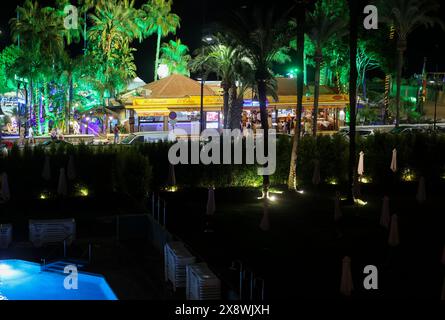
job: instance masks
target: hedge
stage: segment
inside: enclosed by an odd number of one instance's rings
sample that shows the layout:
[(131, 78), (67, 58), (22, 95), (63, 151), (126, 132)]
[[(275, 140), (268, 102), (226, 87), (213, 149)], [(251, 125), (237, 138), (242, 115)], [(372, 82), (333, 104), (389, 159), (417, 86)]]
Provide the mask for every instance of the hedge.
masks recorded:
[[(76, 179), (69, 183), (71, 195), (78, 194), (80, 189), (87, 189), (90, 194), (107, 194), (111, 192), (120, 192), (141, 199), (151, 191), (164, 188), (168, 179), (169, 166), (168, 157), (169, 143), (145, 144), (133, 146), (89, 146), (85, 145), (52, 147), (45, 149), (39, 146), (34, 148), (27, 146), (21, 150), (15, 145), (8, 156), (0, 159), (0, 172), (8, 172), (11, 194), (36, 197), (40, 196), (45, 192), (49, 195), (55, 195), (60, 168), (67, 168), (70, 157), (74, 158)], [(397, 147), (399, 170), (396, 175), (399, 180), (408, 169), (416, 176), (424, 175), (431, 183), (439, 182), (445, 171), (445, 136), (436, 134), (416, 134), (396, 135), (378, 133), (365, 139), (358, 139), (356, 152), (365, 151), (365, 175), (376, 184), (384, 184), (395, 177), (390, 170), (392, 150)], [(302, 137), (299, 148), (297, 177), (300, 184), (311, 184), (314, 167), (314, 160), (319, 160), (322, 183), (336, 182), (341, 183), (347, 180), (348, 156), (348, 141), (340, 135), (332, 136)], [(178, 187), (254, 187), (262, 185), (262, 177), (257, 175), (257, 165), (190, 165), (180, 164), (175, 167), (176, 179)], [(271, 184), (275, 186), (286, 184), (288, 176), (291, 146), (291, 137), (279, 136), (277, 143), (277, 170), (271, 178)], [(46, 156), (50, 157), (51, 167), (51, 180), (46, 182), (41, 176)]]

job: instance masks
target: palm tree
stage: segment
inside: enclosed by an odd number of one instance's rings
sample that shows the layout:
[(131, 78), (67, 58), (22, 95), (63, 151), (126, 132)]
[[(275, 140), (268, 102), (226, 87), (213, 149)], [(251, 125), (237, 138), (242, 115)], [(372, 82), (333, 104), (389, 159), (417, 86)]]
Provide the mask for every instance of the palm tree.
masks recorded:
[(317, 136), (317, 124), (320, 87), (320, 75), (321, 65), (323, 61), (323, 50), (327, 43), (332, 40), (336, 36), (341, 38), (346, 32), (346, 19), (341, 16), (333, 15), (323, 6), (323, 2), (318, 2), (315, 7), (315, 11), (308, 15), (308, 35), (312, 42), (315, 48), (315, 53), (314, 57), (315, 65), (314, 105), (313, 114), (313, 135)]
[(111, 0), (106, 2), (101, 6), (97, 7), (95, 14), (89, 14), (93, 25), (88, 32), (88, 38), (97, 44), (99, 50), (102, 50), (107, 57), (110, 58), (114, 49), (118, 49), (122, 47), (125, 40), (128, 39), (132, 40), (136, 38), (142, 40), (142, 33), (136, 21), (138, 12), (134, 7), (134, 0), (131, 1), (127, 0)]
[(161, 48), (161, 54), (160, 63), (167, 65), (170, 74), (179, 74), (183, 75), (190, 76), (189, 64), (192, 57), (188, 54), (189, 50), (188, 46), (183, 44), (180, 39), (175, 40), (177, 41), (170, 40), (169, 43), (164, 43)]
[[(285, 15), (278, 17), (273, 9), (266, 10), (258, 7), (252, 11), (250, 16), (246, 16), (239, 14), (236, 15), (233, 25), (229, 28), (229, 33), (242, 49), (242, 53), (251, 66), (253, 73), (259, 100), (261, 120), (261, 124), (264, 131), (265, 154), (268, 155), (268, 128), (267, 93), (267, 89), (268, 85), (274, 78), (272, 70), (273, 63), (283, 63), (290, 60), (287, 47), (290, 40), (290, 31)], [(268, 175), (263, 175), (263, 197), (268, 197), (270, 180)]]
[[(48, 91), (47, 82), (47, 76), (51, 76), (50, 68), (54, 72), (56, 62), (64, 50), (64, 30), (62, 21), (56, 10), (50, 7), (40, 7), (37, 1), (27, 0), (22, 7), (17, 8), (19, 18), (14, 18), (10, 20), (11, 29), (13, 38), (21, 40), (21, 54), (16, 63), (17, 70), (20, 75), (28, 80), (29, 84), (28, 113), (28, 120), (30, 120), (34, 104), (38, 102), (39, 108), (38, 115), (43, 114), (42, 108), (45, 107), (47, 115), (49, 114), (48, 105), (48, 99), (43, 104), (41, 96), (37, 101), (38, 96)], [(38, 116), (37, 124), (41, 133), (41, 128), (40, 117)]]
[(215, 73), (221, 80), (221, 86), (223, 89), (223, 102), (224, 128), (228, 128), (230, 122), (229, 119), (230, 118), (229, 111), (231, 105), (234, 101), (233, 97), (230, 93), (231, 90), (236, 92), (236, 82), (239, 76), (238, 72), (240, 69), (243, 62), (242, 51), (241, 47), (226, 37), (219, 34), (215, 36), (215, 42), (203, 48), (197, 56), (191, 62), (190, 66), (194, 72), (201, 70), (202, 68), (211, 73)]
[(93, 81), (101, 94), (100, 100), (103, 101), (106, 93), (111, 97), (116, 95), (116, 90), (131, 77), (135, 76), (135, 69), (133, 51), (136, 50), (130, 47), (130, 42), (137, 38), (142, 39), (142, 33), (137, 22), (138, 12), (134, 7), (134, 1), (127, 1), (111, 0), (98, 7), (97, 7), (94, 14), (90, 14), (92, 25), (88, 33), (88, 38), (90, 39), (89, 54), (94, 62), (95, 66), (93, 73), (102, 83), (99, 85), (97, 81)]
[(382, 7), (386, 8), (384, 9), (385, 16), (381, 20), (389, 24), (394, 26), (397, 37), (397, 50), (398, 54), (397, 69), (397, 77), (396, 108), (396, 127), (399, 126), (400, 120), (401, 88), (401, 80), (404, 61), (404, 54), (407, 49), (407, 41), (408, 37), (412, 32), (420, 27), (431, 27), (437, 24), (444, 28), (444, 23), (433, 15), (440, 10), (440, 4), (434, 0), (395, 0), (393, 1), (382, 1)]
[(297, 69), (300, 71), (297, 75), (297, 100), (296, 125), (294, 137), (293, 136), (290, 166), (288, 182), (288, 188), (291, 190), (296, 190), (297, 186), (297, 171), (298, 149), (301, 131), (301, 125), (303, 96), (304, 78), (305, 69), (304, 62), (305, 40), (305, 33), (304, 35), (306, 19), (306, 7), (309, 1), (301, 0), (297, 0), (297, 19), (296, 23), (297, 29), (296, 45), (297, 53)]
[(355, 178), (354, 172), (356, 159), (356, 113), (357, 91), (356, 93), (358, 75), (357, 64), (358, 28), (358, 19), (360, 4), (361, 0), (348, 0), (349, 8), (349, 16), (350, 32), (349, 36), (350, 66), (349, 85), (350, 109), (349, 152), (349, 162), (348, 173), (349, 179), (348, 198), (348, 202), (352, 203), (354, 202), (353, 189)]
[(144, 27), (144, 35), (148, 36), (155, 33), (157, 36), (156, 58), (154, 72), (154, 81), (158, 80), (157, 71), (159, 62), (161, 42), (161, 38), (168, 36), (170, 34), (176, 34), (176, 29), (180, 27), (180, 20), (179, 16), (171, 12), (172, 0), (149, 0), (149, 2), (143, 5), (141, 13)]

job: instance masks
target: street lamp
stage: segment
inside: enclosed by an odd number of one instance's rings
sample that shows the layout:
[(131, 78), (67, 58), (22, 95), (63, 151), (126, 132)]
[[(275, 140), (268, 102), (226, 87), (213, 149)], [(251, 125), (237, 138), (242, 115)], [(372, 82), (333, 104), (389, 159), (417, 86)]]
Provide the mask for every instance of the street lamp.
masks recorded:
[[(201, 78), (197, 78), (199, 79), (201, 84), (200, 97), (200, 133), (205, 130), (204, 108), (204, 89), (205, 81), (207, 76), (205, 70), (204, 72), (204, 68), (202, 68), (201, 71)], [(212, 44), (214, 42), (214, 38), (210, 35), (207, 35), (202, 38), (202, 41), (208, 45)], [(202, 47), (202, 54), (204, 51), (204, 47)]]

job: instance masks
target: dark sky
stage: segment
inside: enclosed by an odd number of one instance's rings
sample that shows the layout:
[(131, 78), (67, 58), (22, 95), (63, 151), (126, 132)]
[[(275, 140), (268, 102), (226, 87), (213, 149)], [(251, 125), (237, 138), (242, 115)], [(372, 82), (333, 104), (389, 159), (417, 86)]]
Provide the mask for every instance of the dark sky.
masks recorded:
[[(173, 11), (181, 17), (181, 27), (178, 31), (176, 36), (178, 37), (193, 50), (200, 46), (203, 21), (204, 19), (206, 24), (218, 21), (220, 21), (230, 15), (232, 11), (247, 5), (243, 10), (250, 10), (253, 4), (258, 3), (258, 1), (250, 0), (224, 0), (220, 1), (210, 0), (174, 0)], [(411, 74), (416, 72), (420, 74), (423, 63), (423, 57), (428, 57), (428, 71), (445, 71), (445, 33), (438, 28), (426, 30), (420, 28), (409, 37), (409, 49), (406, 56), (407, 62), (407, 73)], [(134, 44), (138, 50), (135, 55), (138, 69), (138, 74), (144, 81), (151, 81), (153, 72), (153, 64), (155, 53), (155, 38), (151, 37), (143, 42)], [(10, 42), (8, 23), (9, 19), (15, 16), (15, 7), (22, 4), (23, 0), (9, 0), (2, 2), (2, 8), (0, 12), (0, 27), (3, 32), (0, 38), (0, 44), (2, 48)], [(293, 4), (293, 0), (274, 0), (273, 3), (279, 9), (285, 10)], [(445, 4), (444, 2), (438, 15), (445, 21)], [(137, 7), (147, 0), (136, 0)], [(40, 3), (49, 4), (55, 1), (47, 0)], [(279, 68), (284, 71), (288, 66)]]

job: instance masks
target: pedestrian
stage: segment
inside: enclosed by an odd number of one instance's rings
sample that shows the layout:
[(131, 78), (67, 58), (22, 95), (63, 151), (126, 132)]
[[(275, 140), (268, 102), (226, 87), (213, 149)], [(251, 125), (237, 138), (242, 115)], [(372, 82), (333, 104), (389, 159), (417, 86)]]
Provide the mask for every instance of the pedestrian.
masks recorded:
[(32, 126), (30, 126), (28, 130), (28, 143), (34, 145), (35, 143), (34, 132)]
[(119, 129), (117, 125), (115, 125), (114, 130), (114, 144), (118, 144), (119, 142)]

